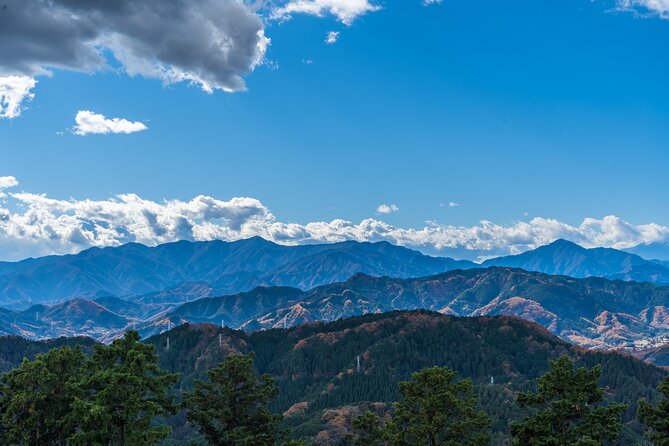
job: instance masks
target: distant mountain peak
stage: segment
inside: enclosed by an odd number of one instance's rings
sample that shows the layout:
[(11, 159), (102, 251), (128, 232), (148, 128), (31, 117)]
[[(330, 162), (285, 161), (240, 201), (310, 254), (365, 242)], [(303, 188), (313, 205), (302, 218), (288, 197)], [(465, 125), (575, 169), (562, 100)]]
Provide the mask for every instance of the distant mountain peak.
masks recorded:
[(555, 248), (569, 248), (581, 250), (585, 250), (587, 249), (578, 244), (569, 240), (560, 238), (549, 244), (544, 246), (546, 248), (550, 247)]

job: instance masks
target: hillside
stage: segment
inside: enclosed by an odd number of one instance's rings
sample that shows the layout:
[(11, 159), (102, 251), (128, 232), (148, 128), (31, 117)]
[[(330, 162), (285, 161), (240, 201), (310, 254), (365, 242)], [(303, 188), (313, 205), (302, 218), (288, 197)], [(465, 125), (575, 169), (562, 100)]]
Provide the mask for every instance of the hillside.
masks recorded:
[(332, 244), (293, 246), (279, 245), (257, 237), (233, 242), (214, 241), (202, 242), (183, 241), (151, 247), (133, 243), (111, 248), (92, 248), (75, 255), (52, 256), (12, 263), (0, 263), (0, 307), (23, 310), (33, 304), (80, 298), (94, 299), (105, 296), (117, 297), (150, 295), (155, 300), (175, 298), (175, 293), (159, 296), (165, 290), (186, 285), (179, 296), (181, 303), (193, 298), (247, 291), (261, 285), (289, 286), (306, 289), (327, 283), (342, 281), (359, 272), (375, 275), (388, 275), (398, 277), (417, 277), (475, 265), (470, 262), (427, 256), (415, 251), (384, 242), (372, 243), (345, 242)]
[[(253, 331), (263, 329), (289, 327), (315, 321), (330, 321), (351, 316), (396, 310), (425, 309), (458, 316), (511, 315), (537, 322), (555, 334), (573, 343), (592, 348), (632, 348), (664, 343), (669, 334), (669, 288), (645, 283), (614, 281), (597, 278), (576, 279), (563, 276), (554, 276), (517, 269), (493, 267), (450, 272), (422, 278), (400, 279), (359, 274), (345, 282), (318, 287), (306, 292), (285, 288), (260, 288), (244, 294), (203, 299), (190, 302), (138, 327), (147, 336), (163, 330), (169, 320), (174, 325), (186, 322), (208, 322)], [(258, 309), (249, 304), (258, 302)], [(271, 310), (272, 301), (277, 305)]]
[[(227, 354), (253, 351), (258, 372), (272, 374), (282, 390), (274, 408), (292, 415), (289, 422), (298, 432), (317, 438), (316, 445), (335, 445), (362, 402), (391, 402), (398, 398), (396, 383), (408, 378), (412, 372), (427, 366), (445, 365), (474, 380), (483, 406), (492, 416), (497, 439), (504, 437), (509, 420), (521, 414), (513, 403), (513, 392), (530, 388), (534, 379), (547, 370), (547, 360), (567, 353), (583, 365), (601, 364), (603, 369), (601, 384), (609, 388), (609, 398), (634, 404), (639, 397), (655, 397), (654, 387), (664, 375), (661, 370), (624, 355), (583, 350), (564, 342), (536, 324), (510, 317), (458, 318), (430, 312), (416, 311), (361, 316), (329, 323), (316, 323), (286, 330), (271, 330), (249, 334), (209, 325), (185, 325), (146, 341), (156, 346), (162, 367), (181, 374), (180, 388), (186, 389)], [(627, 438), (639, 439), (631, 419), (633, 408), (626, 413)], [(170, 336), (170, 349), (166, 344), (166, 336)], [(331, 424), (336, 417), (338, 426)], [(360, 356), (360, 370), (356, 363)]]
[(210, 323), (252, 331), (274, 328), (286, 328), (314, 321), (331, 321), (352, 316), (397, 310), (425, 309), (458, 316), (510, 315), (537, 322), (569, 342), (595, 349), (623, 348), (632, 350), (652, 348), (666, 343), (669, 338), (669, 288), (648, 283), (614, 281), (598, 278), (577, 279), (564, 276), (555, 276), (511, 268), (491, 267), (483, 269), (457, 270), (427, 277), (406, 279), (370, 276), (360, 273), (343, 282), (320, 286), (307, 291), (289, 287), (259, 287), (247, 292), (216, 297), (207, 297), (180, 304), (152, 295), (145, 300), (141, 297), (131, 300), (106, 296), (94, 300), (74, 299), (54, 306), (38, 305), (19, 312), (0, 309), (0, 319), (3, 334), (15, 334), (37, 339), (62, 336), (87, 335), (102, 341), (110, 341), (129, 328), (135, 328), (147, 337), (185, 323)]
[(51, 349), (66, 346), (74, 347), (79, 346), (87, 353), (92, 352), (93, 347), (97, 344), (94, 340), (85, 337), (67, 338), (60, 338), (42, 341), (31, 341), (21, 337), (15, 336), (2, 336), (0, 339), (0, 373), (6, 372), (19, 365), (24, 358), (33, 359), (36, 355), (45, 353)]
[[(195, 379), (202, 378), (228, 354), (254, 352), (257, 371), (275, 376), (282, 392), (272, 407), (288, 416), (287, 424), (297, 433), (313, 439), (317, 446), (335, 446), (349, 428), (352, 417), (369, 408), (379, 411), (387, 410), (390, 403), (398, 398), (397, 382), (409, 378), (412, 372), (433, 365), (448, 366), (474, 381), (482, 408), (492, 415), (496, 444), (503, 444), (509, 420), (522, 415), (514, 402), (514, 392), (532, 388), (535, 379), (547, 370), (547, 359), (569, 354), (578, 364), (590, 367), (600, 363), (603, 372), (600, 384), (608, 388), (607, 398), (632, 404), (625, 416), (625, 436), (621, 444), (630, 444), (639, 439), (637, 426), (632, 420), (635, 402), (642, 397), (652, 399), (656, 397), (655, 387), (665, 374), (662, 370), (622, 354), (590, 351), (570, 345), (536, 324), (513, 317), (485, 317), (463, 318), (423, 311), (412, 311), (360, 316), (329, 323), (315, 323), (284, 330), (280, 329), (248, 333), (206, 324), (181, 326), (145, 341), (156, 347), (161, 368), (182, 374), (176, 390), (189, 390)], [(24, 356), (31, 357), (53, 347), (80, 344), (89, 352), (95, 342), (85, 338), (35, 342), (13, 337), (0, 338), (0, 371), (18, 365)], [(175, 428), (173, 440), (183, 442), (194, 434), (184, 422), (183, 413), (169, 419)]]
[(659, 366), (669, 368), (669, 343), (654, 348), (646, 349), (635, 352), (634, 353), (635, 356), (645, 361), (653, 364)]

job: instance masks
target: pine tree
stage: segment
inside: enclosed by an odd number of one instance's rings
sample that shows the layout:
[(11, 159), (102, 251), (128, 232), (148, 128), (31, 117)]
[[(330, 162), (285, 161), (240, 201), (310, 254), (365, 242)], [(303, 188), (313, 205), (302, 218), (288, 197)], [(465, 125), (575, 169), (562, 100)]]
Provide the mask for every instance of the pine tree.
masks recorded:
[(467, 379), (458, 381), (456, 372), (446, 367), (430, 367), (414, 373), (410, 381), (398, 383), (402, 401), (396, 404), (395, 416), (390, 426), (391, 444), (401, 446), (417, 446), (421, 445), (438, 446), (478, 446), (488, 445), (490, 440), (488, 429), (490, 421), (487, 415), (476, 408), (477, 401), (471, 380)]
[(0, 389), (0, 445), (29, 445), (60, 446), (65, 445), (68, 437), (73, 434), (76, 425), (71, 415), (72, 406), (75, 396), (73, 384), (79, 379), (82, 367), (86, 358), (79, 348), (63, 347), (38, 356), (32, 361), (25, 359), (19, 367), (4, 375)]
[(521, 446), (594, 446), (614, 442), (618, 437), (622, 427), (621, 416), (627, 406), (622, 404), (603, 404), (604, 389), (597, 387), (600, 376), (600, 366), (591, 369), (581, 368), (575, 369), (573, 362), (565, 355), (558, 359), (549, 361), (549, 371), (538, 380), (538, 393), (521, 393), (518, 398), (518, 402), (521, 406), (533, 409), (533, 413), (521, 422), (511, 423), (512, 445)]
[(353, 446), (384, 446), (388, 444), (386, 437), (387, 428), (383, 424), (381, 420), (377, 414), (371, 411), (369, 411), (353, 420), (352, 426), (355, 433), (355, 438), (349, 438), (349, 440)]
[(669, 376), (662, 381), (658, 387), (659, 392), (662, 394), (662, 398), (656, 408), (645, 400), (639, 401), (638, 416), (639, 420), (646, 426), (645, 436), (656, 446), (669, 446)]
[(194, 391), (186, 396), (187, 416), (190, 422), (195, 423), (210, 444), (216, 446), (275, 446), (281, 439), (282, 435), (279, 427), (282, 417), (270, 412), (268, 405), (271, 400), (278, 395), (278, 389), (270, 375), (257, 376), (253, 368), (253, 355), (229, 355), (222, 363), (208, 373), (209, 381), (196, 381)]
[(146, 446), (155, 444), (169, 435), (172, 429), (167, 426), (155, 426), (154, 419), (158, 416), (164, 416), (174, 412), (176, 408), (169, 391), (178, 379), (178, 375), (169, 374), (158, 367), (154, 347), (140, 342), (139, 334), (134, 331), (128, 331), (123, 338), (115, 341), (110, 345), (97, 347), (87, 364), (83, 378), (78, 385), (84, 395), (75, 402), (75, 414), (81, 426), (72, 438), (72, 445), (100, 446), (119, 445)]

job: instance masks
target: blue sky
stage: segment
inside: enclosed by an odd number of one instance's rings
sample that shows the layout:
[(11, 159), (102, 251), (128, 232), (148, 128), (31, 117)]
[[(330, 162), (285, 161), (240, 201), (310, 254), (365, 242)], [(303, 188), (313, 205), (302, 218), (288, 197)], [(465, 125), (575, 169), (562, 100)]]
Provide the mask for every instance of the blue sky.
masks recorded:
[[(0, 175), (15, 177), (19, 184), (10, 189), (60, 200), (109, 202), (118, 194), (136, 194), (147, 201), (180, 200), (186, 202), (201, 194), (226, 202), (234, 197), (253, 197), (270, 211), (275, 222), (304, 224), (342, 219), (357, 224), (369, 217), (397, 228), (422, 230), (427, 225), (472, 229), (486, 219), (508, 230), (539, 217), (579, 230), (571, 236), (584, 244), (628, 247), (641, 242), (666, 242), (668, 236), (669, 138), (669, 35), (668, 4), (660, 0), (655, 11), (631, 3), (626, 11), (613, 1), (449, 0), (429, 6), (413, 1), (369, 2), (381, 9), (356, 16), (348, 26), (324, 9), (324, 17), (295, 13), (290, 18), (272, 19), (270, 11), (258, 12), (270, 43), (263, 62), (244, 78), (248, 91), (207, 93), (184, 82), (168, 85), (143, 75), (129, 76), (117, 60), (105, 71), (53, 69), (50, 77), (32, 74), (37, 80), (33, 100), (25, 100), (19, 117), (0, 119)], [(82, 110), (141, 122), (149, 129), (132, 134), (74, 135), (75, 115)], [(507, 237), (488, 249), (458, 241), (446, 253), (502, 253), (511, 242)], [(564, 234), (554, 230), (520, 235), (519, 250)], [(598, 223), (595, 236), (582, 227), (586, 218), (600, 220), (614, 215), (627, 230)], [(18, 218), (36, 203), (9, 196), (3, 205)], [(444, 251), (436, 243), (373, 235), (433, 252)], [(26, 248), (6, 249), (6, 258), (45, 253), (35, 251), (36, 238)], [(56, 252), (76, 250), (79, 246), (61, 242), (48, 249)], [(399, 210), (380, 215), (376, 209), (384, 203)], [(4, 229), (9, 244), (16, 243), (17, 230)], [(329, 30), (340, 33), (334, 44), (324, 42)], [(48, 210), (54, 218), (79, 211)], [(80, 246), (108, 243), (94, 237)]]

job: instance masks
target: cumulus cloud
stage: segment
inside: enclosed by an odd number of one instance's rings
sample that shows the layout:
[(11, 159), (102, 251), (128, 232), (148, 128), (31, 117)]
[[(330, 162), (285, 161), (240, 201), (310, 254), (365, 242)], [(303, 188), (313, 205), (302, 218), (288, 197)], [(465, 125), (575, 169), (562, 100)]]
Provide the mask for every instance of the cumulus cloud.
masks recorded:
[(664, 19), (669, 19), (669, 0), (618, 0), (618, 5), (620, 9), (625, 10), (649, 12), (658, 16)]
[(563, 237), (587, 247), (602, 246), (624, 249), (643, 244), (669, 241), (669, 227), (656, 224), (632, 224), (612, 215), (599, 219), (587, 218), (577, 227), (551, 218), (536, 218), (503, 226), (486, 220), (471, 226), (442, 225), (432, 222), (418, 228), (397, 227), (375, 218), (365, 219), (358, 223), (340, 219), (299, 224), (279, 221), (257, 198), (241, 197), (224, 200), (206, 196), (198, 196), (186, 201), (178, 200), (152, 201), (133, 194), (124, 194), (103, 200), (75, 199), (65, 200), (51, 198), (43, 194), (12, 191), (19, 183), (14, 177), (0, 177), (0, 189), (5, 196), (0, 204), (0, 258), (14, 260), (30, 256), (76, 252), (92, 246), (116, 246), (130, 241), (151, 245), (180, 240), (234, 240), (256, 236), (287, 245), (350, 240), (365, 241), (386, 241), (420, 250), (427, 253), (473, 259), (524, 252)]
[(350, 25), (359, 17), (367, 13), (377, 11), (382, 8), (373, 1), (369, 0), (291, 0), (273, 10), (273, 17), (277, 19), (287, 19), (294, 14), (307, 14), (322, 17), (328, 14), (334, 16), (340, 21), (346, 25)]
[(337, 42), (340, 33), (335, 31), (329, 31), (326, 36), (325, 43), (329, 44), (333, 44)]
[(0, 118), (6, 118), (10, 119), (18, 117), (21, 114), (23, 101), (34, 97), (32, 90), (35, 86), (37, 81), (29, 76), (14, 76), (0, 76)]
[(126, 119), (118, 118), (107, 119), (104, 115), (95, 113), (91, 111), (79, 111), (75, 117), (76, 124), (73, 129), (74, 133), (81, 136), (92, 134), (128, 134), (147, 130), (148, 128), (143, 122), (132, 122)]
[(15, 177), (11, 176), (0, 176), (0, 190), (13, 187), (18, 186), (19, 182), (18, 181)]
[(390, 205), (386, 204), (382, 204), (380, 205), (379, 205), (376, 211), (377, 214), (388, 214), (392, 213), (397, 212), (400, 210), (398, 206), (394, 204), (390, 204)]
[(243, 77), (262, 62), (269, 42), (265, 36), (263, 21), (249, 5), (237, 0), (142, 0), (4, 0), (0, 13), (0, 76), (16, 75), (32, 77), (48, 74), (51, 67), (86, 72), (109, 68), (104, 52), (111, 52), (128, 74), (156, 78), (168, 84), (186, 81), (197, 85), (209, 93), (214, 90), (237, 91), (246, 89)]
[[(3, 189), (6, 189), (11, 188), (17, 186), (19, 184), (15, 177), (11, 176), (0, 176), (0, 198), (4, 198), (7, 196)], [(2, 213), (1, 215), (0, 213), (0, 219), (1, 217)], [(0, 207), (0, 211), (2, 210)]]

